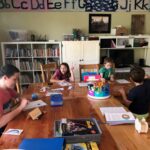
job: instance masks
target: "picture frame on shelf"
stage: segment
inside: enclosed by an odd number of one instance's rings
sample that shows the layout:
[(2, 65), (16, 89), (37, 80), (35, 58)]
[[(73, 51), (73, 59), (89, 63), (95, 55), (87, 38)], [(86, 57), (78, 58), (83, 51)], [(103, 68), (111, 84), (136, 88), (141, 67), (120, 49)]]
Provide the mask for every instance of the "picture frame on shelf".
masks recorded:
[(101, 34), (102, 33), (110, 33), (111, 27), (111, 14), (89, 14), (89, 33)]

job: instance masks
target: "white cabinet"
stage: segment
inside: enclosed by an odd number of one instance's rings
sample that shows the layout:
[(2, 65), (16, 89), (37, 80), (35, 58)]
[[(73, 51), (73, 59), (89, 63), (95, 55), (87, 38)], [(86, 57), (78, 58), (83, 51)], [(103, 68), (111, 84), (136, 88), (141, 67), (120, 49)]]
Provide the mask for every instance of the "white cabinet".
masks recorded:
[(29, 84), (36, 82), (40, 82), (42, 81), (41, 76), (40, 63), (46, 64), (51, 62), (55, 62), (59, 65), (61, 62), (61, 42), (2, 42), (1, 45), (2, 50), (3, 64), (12, 64), (18, 67), (20, 71), (20, 85), (22, 88), (26, 88)]
[(63, 62), (67, 62), (71, 67), (73, 65), (75, 69), (74, 71), (76, 80), (79, 80), (79, 64), (99, 64), (100, 56), (99, 45), (99, 41), (63, 41), (62, 44), (62, 58)]
[[(101, 36), (99, 37), (100, 41), (100, 48), (101, 54), (100, 58), (103, 58), (105, 56), (109, 56), (109, 51), (114, 49), (115, 50), (131, 50), (129, 49), (134, 50), (134, 63), (139, 63), (139, 59), (144, 59), (146, 63), (146, 65), (150, 66), (150, 35), (131, 35), (127, 36)], [(127, 57), (126, 59), (128, 59)]]

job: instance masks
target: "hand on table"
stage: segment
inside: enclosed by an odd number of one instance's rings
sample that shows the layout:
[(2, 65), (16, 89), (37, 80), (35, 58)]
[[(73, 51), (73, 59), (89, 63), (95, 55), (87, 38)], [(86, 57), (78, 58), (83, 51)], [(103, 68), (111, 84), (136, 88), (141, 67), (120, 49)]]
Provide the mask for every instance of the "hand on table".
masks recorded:
[(19, 107), (22, 109), (25, 108), (29, 101), (25, 98), (22, 98), (21, 102)]

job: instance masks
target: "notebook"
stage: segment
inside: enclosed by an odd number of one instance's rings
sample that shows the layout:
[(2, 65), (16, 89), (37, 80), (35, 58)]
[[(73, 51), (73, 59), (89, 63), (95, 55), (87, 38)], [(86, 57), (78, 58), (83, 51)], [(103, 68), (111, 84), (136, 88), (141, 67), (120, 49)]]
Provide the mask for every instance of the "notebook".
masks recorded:
[(36, 100), (38, 101), (33, 101), (29, 102), (25, 108), (23, 110), (25, 111), (33, 108), (46, 106), (47, 105), (44, 101), (40, 100)]
[(23, 140), (19, 146), (19, 149), (30, 150), (63, 150), (64, 140), (64, 138), (36, 138), (38, 139), (34, 138), (36, 139), (23, 139)]
[(124, 113), (105, 113), (106, 122), (111, 125), (126, 124), (131, 124), (135, 123), (135, 118), (131, 112), (126, 112)]

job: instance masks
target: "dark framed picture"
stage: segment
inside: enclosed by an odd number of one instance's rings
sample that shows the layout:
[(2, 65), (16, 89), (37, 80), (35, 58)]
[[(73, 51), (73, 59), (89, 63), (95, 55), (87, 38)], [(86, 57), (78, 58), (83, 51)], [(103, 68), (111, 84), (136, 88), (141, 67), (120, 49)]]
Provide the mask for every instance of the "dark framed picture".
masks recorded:
[(96, 34), (103, 33), (110, 33), (111, 25), (111, 14), (89, 14), (89, 33), (98, 33)]

